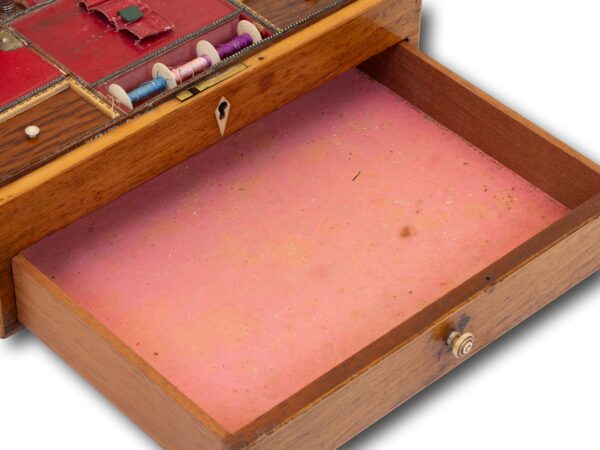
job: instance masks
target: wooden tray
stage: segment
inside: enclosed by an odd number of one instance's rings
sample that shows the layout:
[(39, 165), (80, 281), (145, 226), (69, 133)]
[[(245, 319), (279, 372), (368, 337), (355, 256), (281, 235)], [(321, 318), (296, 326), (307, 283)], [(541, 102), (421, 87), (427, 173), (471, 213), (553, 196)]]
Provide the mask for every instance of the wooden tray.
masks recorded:
[[(473, 88), (405, 43), (377, 56), (362, 68), (394, 93), (354, 70), (329, 84), (36, 245), (12, 260), (21, 322), (54, 349), (166, 448), (335, 448), (461, 362), (461, 349), (467, 358), (597, 269), (600, 264), (600, 174), (594, 165)], [(473, 350), (448, 345), (452, 333), (474, 336)]]

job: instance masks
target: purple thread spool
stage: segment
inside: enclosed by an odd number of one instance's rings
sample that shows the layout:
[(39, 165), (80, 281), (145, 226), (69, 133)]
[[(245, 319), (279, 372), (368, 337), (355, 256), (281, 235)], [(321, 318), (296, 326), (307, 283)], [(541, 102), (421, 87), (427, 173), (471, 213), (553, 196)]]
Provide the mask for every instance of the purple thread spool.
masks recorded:
[(253, 40), (251, 36), (247, 33), (243, 33), (230, 41), (226, 43), (217, 45), (216, 48), (217, 51), (221, 60), (225, 59), (234, 54), (253, 44)]
[(221, 44), (217, 44), (216, 49), (213, 45), (206, 41), (200, 41), (197, 47), (198, 55), (200, 56), (204, 54), (210, 57), (213, 65), (222, 62), (220, 61), (252, 45), (262, 41), (262, 36), (257, 28), (252, 22), (245, 20), (240, 20), (237, 26), (237, 36), (227, 43)]

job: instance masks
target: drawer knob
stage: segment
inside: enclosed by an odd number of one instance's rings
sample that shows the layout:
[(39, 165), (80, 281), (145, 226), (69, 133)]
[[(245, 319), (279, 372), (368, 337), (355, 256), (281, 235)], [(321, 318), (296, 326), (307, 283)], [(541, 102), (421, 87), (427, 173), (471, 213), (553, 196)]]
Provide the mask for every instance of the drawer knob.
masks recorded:
[(461, 358), (469, 354), (473, 348), (474, 344), (474, 335), (471, 333), (461, 333), (457, 331), (454, 331), (448, 336), (447, 343), (450, 347), (451, 345), (453, 355), (457, 358)]

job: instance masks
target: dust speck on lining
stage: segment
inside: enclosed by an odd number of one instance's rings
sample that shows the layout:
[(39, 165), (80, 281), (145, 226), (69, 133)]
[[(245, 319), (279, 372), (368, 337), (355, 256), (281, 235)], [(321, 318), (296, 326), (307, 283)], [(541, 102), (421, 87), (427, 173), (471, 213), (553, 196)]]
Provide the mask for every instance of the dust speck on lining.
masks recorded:
[(405, 239), (415, 234), (415, 232), (413, 228), (409, 226), (404, 226), (400, 229), (399, 233), (399, 237), (403, 239)]

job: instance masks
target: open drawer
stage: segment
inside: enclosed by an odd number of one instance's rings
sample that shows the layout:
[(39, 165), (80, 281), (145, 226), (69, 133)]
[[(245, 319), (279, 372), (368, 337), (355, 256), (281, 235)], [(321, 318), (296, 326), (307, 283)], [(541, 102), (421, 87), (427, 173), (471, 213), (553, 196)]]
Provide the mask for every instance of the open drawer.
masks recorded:
[(12, 260), (19, 320), (84, 376), (166, 449), (316, 449), (337, 447), (600, 267), (600, 172), (597, 166), (473, 87), (405, 43), (388, 50), (203, 152), (31, 247)]

